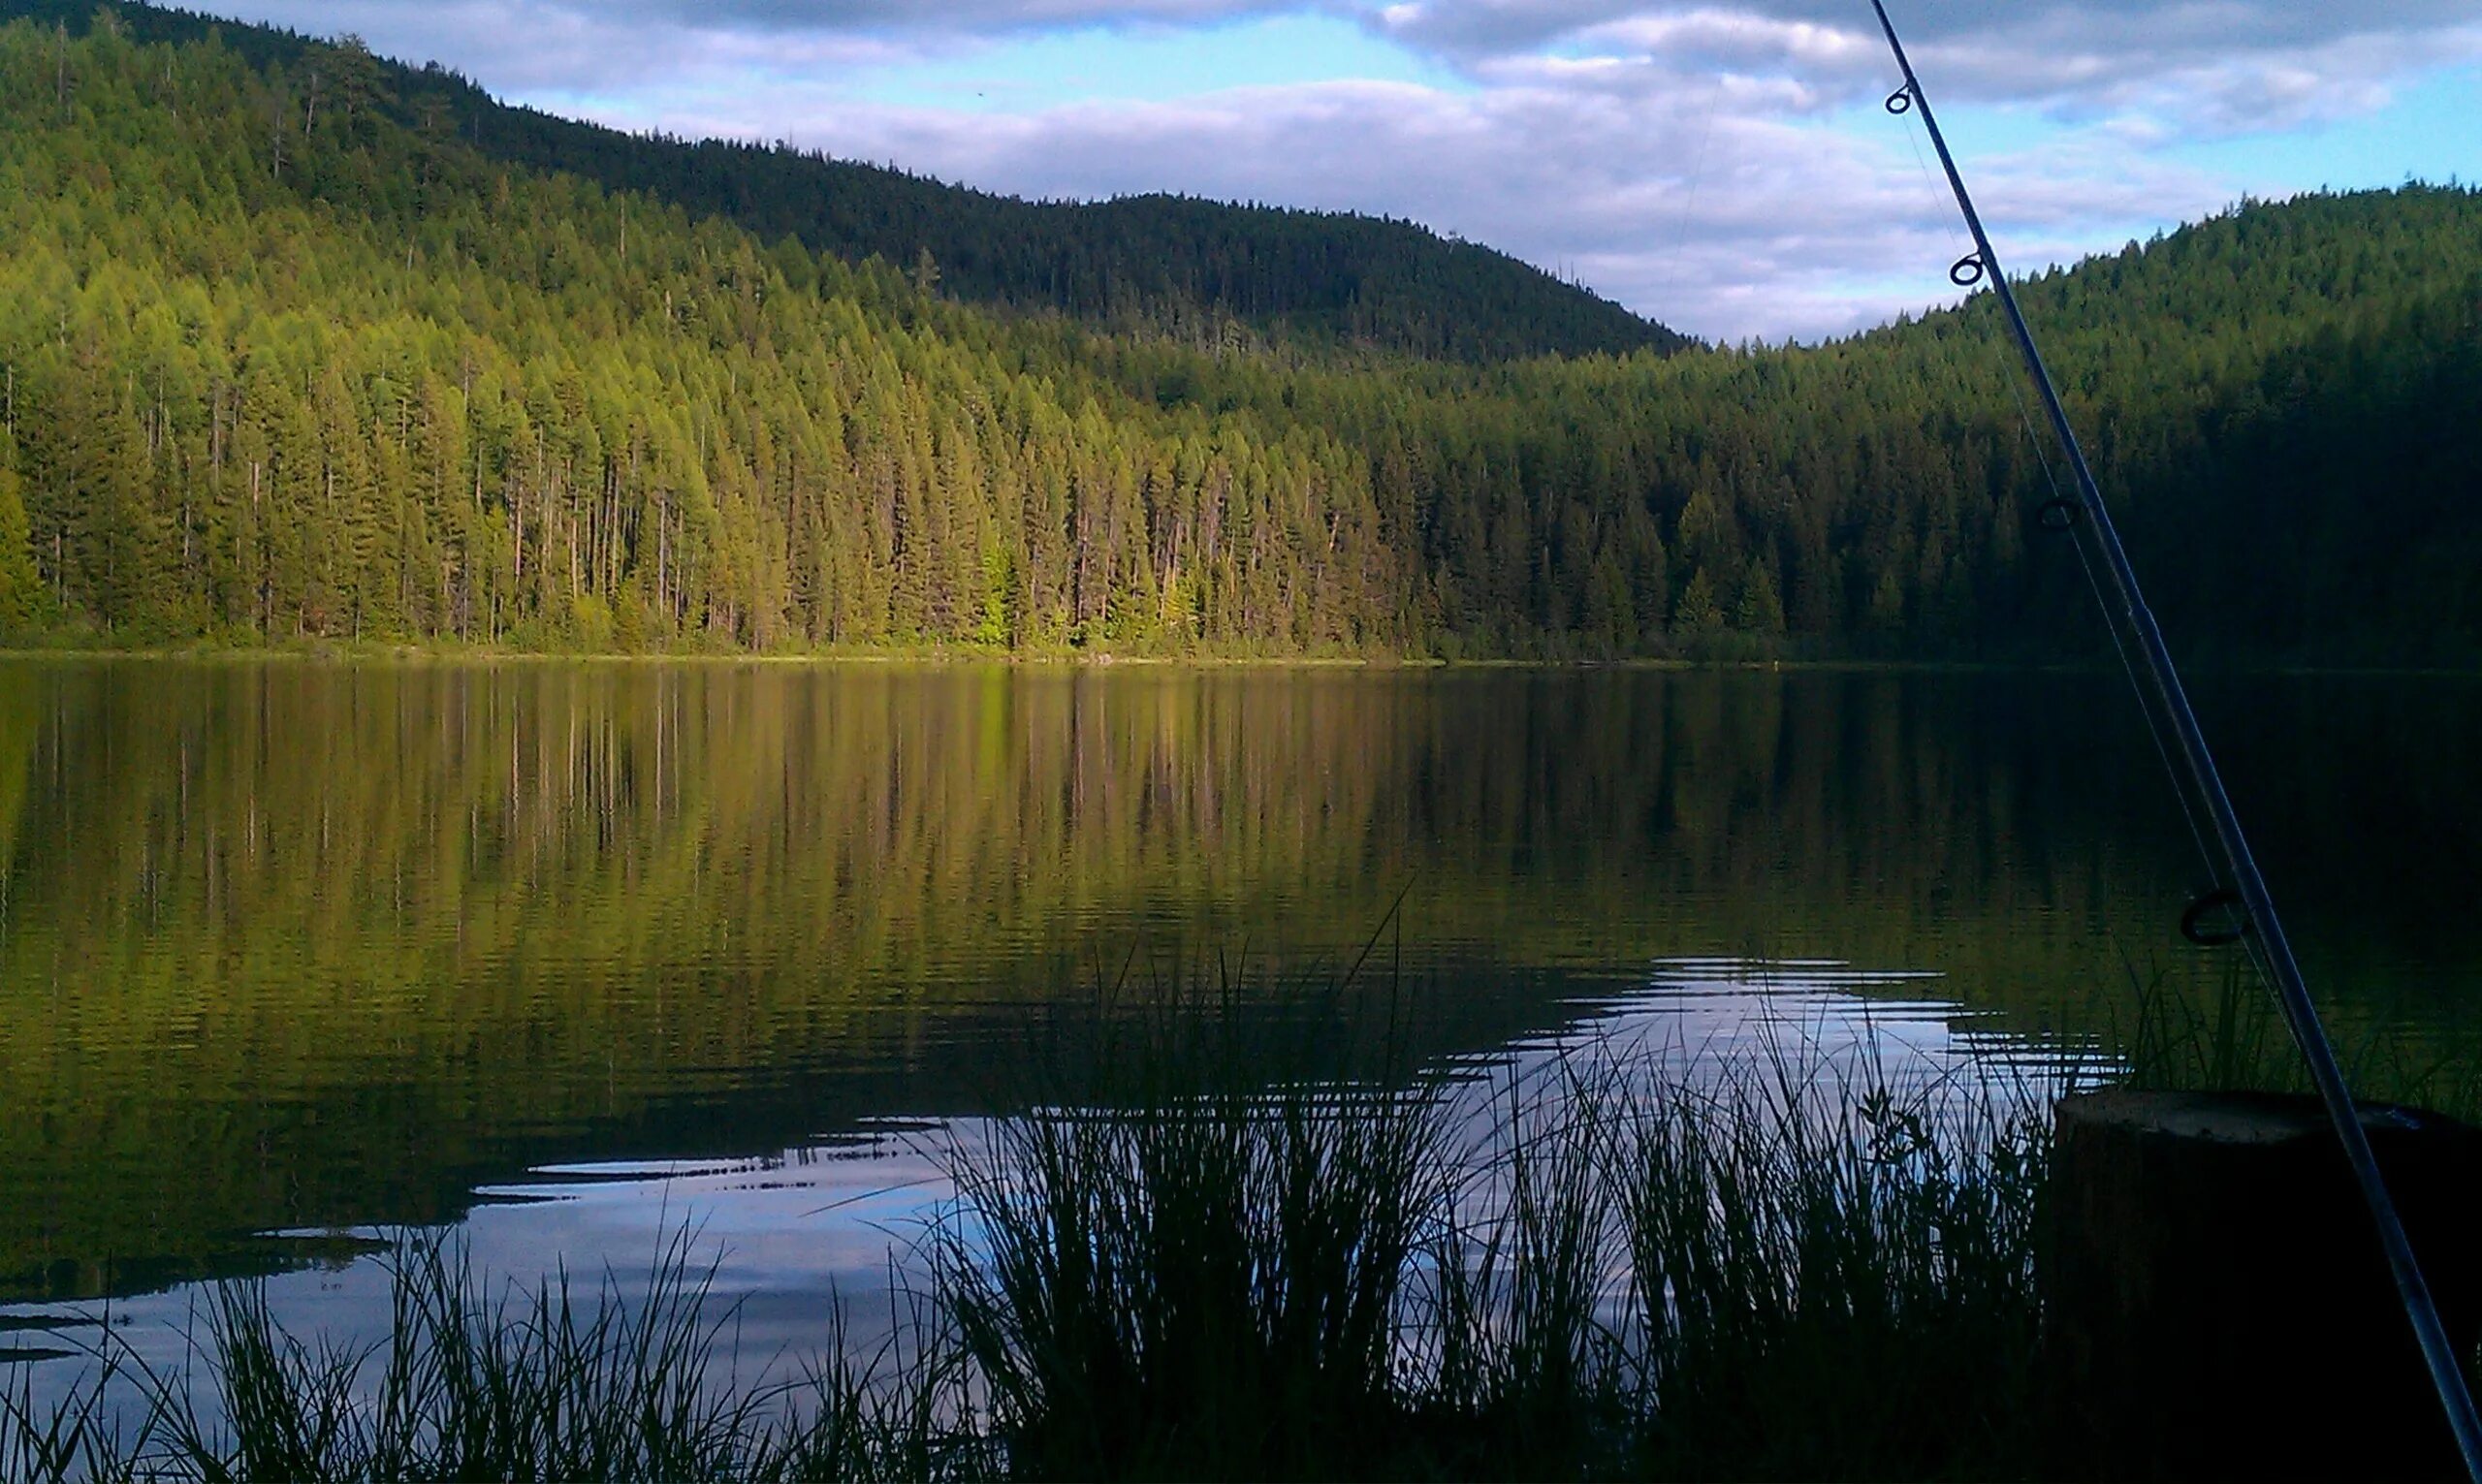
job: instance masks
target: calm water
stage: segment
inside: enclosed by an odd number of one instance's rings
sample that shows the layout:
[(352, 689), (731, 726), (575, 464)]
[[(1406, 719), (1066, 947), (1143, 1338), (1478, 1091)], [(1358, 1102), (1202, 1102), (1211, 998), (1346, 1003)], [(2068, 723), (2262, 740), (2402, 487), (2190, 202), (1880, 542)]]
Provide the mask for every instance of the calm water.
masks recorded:
[[(1593, 1026), (1712, 1040), (1764, 1019), (1908, 1026), (1917, 1051), (2106, 1031), (2134, 981), (2207, 982), (2225, 960), (2180, 943), (2173, 923), (2202, 880), (2126, 696), (2105, 679), (2050, 676), (1097, 670), (535, 663), (492, 666), (8, 662), (0, 678), (0, 1290), (21, 1322), (63, 1301), (163, 1292), (201, 1275), (302, 1268), (319, 1234), (463, 1219), (486, 1262), (632, 1262), (665, 1221), (705, 1220), (733, 1252), (727, 1282), (792, 1332), (818, 1313), (825, 1281), (872, 1270), (924, 1174), (916, 1130), (956, 1128), (1023, 1087), (1035, 1053), (1105, 988), (1219, 980), (1297, 990), (1331, 985), (1378, 933), (1359, 984), (1406, 1006), (1425, 1058), (1508, 1055)], [(2481, 690), (2466, 682), (2322, 679), (2215, 686), (2202, 700), (2313, 978), (2347, 1042), (2387, 1026), (2454, 1057), (2482, 1040), (2482, 955), (2469, 917), (2482, 868)], [(296, 1272), (296, 1303), (367, 1302), (365, 1264)], [(1331, 998), (1266, 995), (1271, 1025), (1330, 1014)]]

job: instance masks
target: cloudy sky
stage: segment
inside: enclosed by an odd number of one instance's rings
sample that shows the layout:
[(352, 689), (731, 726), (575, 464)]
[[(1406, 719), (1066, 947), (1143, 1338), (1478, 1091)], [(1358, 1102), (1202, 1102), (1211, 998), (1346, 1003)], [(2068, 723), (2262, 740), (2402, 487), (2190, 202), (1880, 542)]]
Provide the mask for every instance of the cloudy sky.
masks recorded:
[[(780, 140), (1018, 195), (1083, 198), (1157, 190), (1404, 216), (1505, 249), (1692, 333), (1724, 340), (1834, 333), (1946, 299), (1945, 266), (1966, 247), (1917, 125), (1879, 107), (1897, 78), (1862, 0), (189, 0), (322, 35), (352, 29), (388, 55), (446, 62), (502, 96), (624, 127)], [(2482, 175), (2482, 0), (1889, 0), (2012, 271), (2116, 245), (2251, 196)]]

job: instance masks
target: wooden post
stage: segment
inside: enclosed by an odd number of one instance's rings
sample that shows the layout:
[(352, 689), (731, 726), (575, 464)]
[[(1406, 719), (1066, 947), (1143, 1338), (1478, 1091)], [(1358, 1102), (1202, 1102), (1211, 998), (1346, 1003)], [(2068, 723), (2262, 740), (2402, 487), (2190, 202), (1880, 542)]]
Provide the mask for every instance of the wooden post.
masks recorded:
[[(2308, 1096), (2104, 1090), (2058, 1103), (2048, 1246), (2041, 1258), (2047, 1361), (2054, 1377), (2063, 1467), (2085, 1476), (2209, 1478), (2461, 1478), (2463, 1471), (2370, 1219), (2320, 1103)], [(2361, 1116), (2453, 1340), (2471, 1356), (2482, 1323), (2482, 1131), (2422, 1110), (2366, 1103)]]

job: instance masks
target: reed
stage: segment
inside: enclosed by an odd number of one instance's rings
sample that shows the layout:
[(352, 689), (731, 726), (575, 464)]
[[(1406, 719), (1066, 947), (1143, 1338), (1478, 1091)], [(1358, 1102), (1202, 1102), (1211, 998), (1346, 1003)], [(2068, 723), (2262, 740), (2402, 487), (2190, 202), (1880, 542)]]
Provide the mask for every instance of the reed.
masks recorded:
[(899, 1292), (899, 1337), (860, 1356), (835, 1332), (801, 1385), (741, 1384), (730, 1307), (717, 1308), (688, 1233), (674, 1241), (641, 1294), (556, 1276), (527, 1291), (493, 1284), (451, 1244), (405, 1242), (393, 1258), (396, 1332), (372, 1350), (344, 1353), (283, 1332), (253, 1283), (214, 1289), (188, 1370), (142, 1377), (146, 1415), (116, 1435), (92, 1392), (39, 1414), (22, 1390), (0, 1421), (0, 1470), (15, 1478), (827, 1478), (2021, 1476), (2043, 1466), (2033, 1272), (2045, 1147), (2041, 1097), (1983, 1076), (1897, 1088), (1876, 1070), (1784, 1053), (1681, 1068), (1595, 1048), (1489, 1077), (1265, 1079), (1230, 1043), (1232, 1020), (1211, 1014), (1079, 1061), (1083, 1092), (1034, 1101), (948, 1150), (956, 1199), (931, 1227), (920, 1290)]
[(0, 1388), (0, 1479), (44, 1484), (72, 1480), (118, 1480), (134, 1474), (132, 1460), (147, 1452), (152, 1424), (151, 1411), (133, 1433), (113, 1411), (110, 1401), (122, 1370), (117, 1356), (107, 1353), (83, 1384), (48, 1405), (37, 1401), (31, 1365), (19, 1364), (12, 1384)]
[(1834, 1077), (1796, 1083), (1774, 1069), (1753, 1068), (1702, 1089), (1669, 1089), (1632, 1104), (1621, 1195), (1649, 1373), (1637, 1470), (1652, 1476), (1849, 1477), (2018, 1476), (2039, 1468), (2042, 1450), (2034, 1270), (2047, 1137), (2043, 1102), (1983, 1085), (1949, 1085), (1907, 1098)]
[[(367, 1349), (346, 1349), (287, 1334), (270, 1315), (264, 1282), (235, 1280), (210, 1290), (193, 1339), (194, 1364), (170, 1375), (137, 1365), (108, 1337), (96, 1346), (99, 1373), (46, 1409), (25, 1383), (0, 1400), (0, 1477), (36, 1482), (86, 1479), (256, 1480), (677, 1480), (955, 1477), (922, 1402), (943, 1384), (935, 1355), (917, 1353), (877, 1369), (832, 1342), (801, 1385), (736, 1386), (730, 1315), (708, 1302), (714, 1268), (697, 1262), (686, 1231), (666, 1246), (642, 1291), (624, 1295), (610, 1275), (584, 1295), (563, 1272), (525, 1291), (475, 1275), (461, 1247), (418, 1238), (401, 1239), (390, 1259), (395, 1316), (391, 1339)], [(143, 1416), (133, 1432), (114, 1431), (109, 1396), (115, 1380), (136, 1381)]]
[(1151, 1092), (1117, 1087), (1004, 1121), (959, 1172), (959, 1211), (944, 1230), (940, 1279), (1011, 1470), (1023, 1476), (1993, 1476), (2038, 1468), (2042, 1448), (2034, 1263), (2047, 1132), (2045, 1091), (1985, 1069), (1898, 1090), (1875, 1064), (1843, 1065), (1781, 1046), (1745, 1062), (1673, 1066), (1590, 1048), (1481, 1083), (1219, 1085), (1218, 1068), (1158, 1046), (1134, 1064), (1182, 1071)]
[[(2246, 1089), (2307, 1093), (2315, 1090), (2272, 995), (2245, 960), (2235, 956), (2212, 983), (2195, 994), (2177, 993), (2160, 979), (2141, 980), (2132, 973), (2123, 1015), (2104, 1017), (2106, 1040), (2126, 1048), (2122, 1079), (2143, 1087), (2190, 1089)], [(2434, 1040), (2400, 1023), (2367, 1022), (2328, 1026), (2348, 1083), (2360, 1099), (2418, 1105), (2470, 1121), (2482, 1119), (2482, 1065), (2460, 1039)]]

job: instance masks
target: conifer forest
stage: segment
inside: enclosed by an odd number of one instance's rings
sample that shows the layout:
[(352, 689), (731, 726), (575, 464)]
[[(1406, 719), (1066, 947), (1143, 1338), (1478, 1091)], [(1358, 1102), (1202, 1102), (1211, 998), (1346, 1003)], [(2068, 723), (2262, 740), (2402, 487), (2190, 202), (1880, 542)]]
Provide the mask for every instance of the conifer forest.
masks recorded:
[[(2035, 436), (1990, 299), (1820, 345), (1702, 345), (1511, 258), (1404, 223), (1153, 197), (1084, 205), (1021, 203), (789, 149), (635, 137), (499, 105), (454, 74), (380, 61), (364, 49), (140, 7), (15, 0), (0, 9), (0, 627), (20, 644), (102, 647), (351, 642), (554, 649), (1620, 658), (1693, 655), (2005, 658), (2095, 651), (2084, 579), (2038, 521), (2058, 456)], [(2482, 656), (2482, 197), (2468, 186), (2405, 187), (2251, 204), (2021, 287), (2175, 642), (2210, 658), (2462, 665)]]

